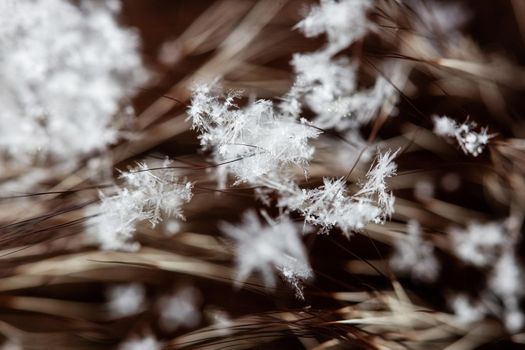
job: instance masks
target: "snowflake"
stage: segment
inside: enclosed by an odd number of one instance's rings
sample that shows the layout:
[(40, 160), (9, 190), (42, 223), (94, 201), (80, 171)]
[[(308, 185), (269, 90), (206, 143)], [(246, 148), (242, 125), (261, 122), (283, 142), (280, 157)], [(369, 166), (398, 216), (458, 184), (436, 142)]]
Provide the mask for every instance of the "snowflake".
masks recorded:
[(148, 220), (153, 228), (164, 216), (184, 219), (181, 207), (192, 199), (192, 183), (182, 181), (181, 183), (169, 167), (170, 162), (165, 162), (162, 168), (150, 170), (146, 164), (140, 164), (135, 168), (121, 174), (121, 178), (125, 181), (122, 187), (118, 187), (115, 194), (107, 196), (100, 192), (100, 203), (88, 209), (87, 231), (100, 245), (103, 250), (125, 250), (131, 251), (139, 249), (139, 244), (132, 241), (138, 222)]
[(475, 131), (477, 124), (472, 122), (464, 122), (463, 124), (459, 125), (453, 120), (445, 116), (440, 117), (435, 116), (433, 117), (434, 123), (434, 132), (438, 135), (444, 137), (454, 137), (465, 154), (470, 154), (474, 156), (477, 156), (482, 153), (484, 148), (493, 136), (488, 134), (488, 129), (483, 127), (479, 133)]
[(301, 282), (310, 279), (312, 275), (312, 271), (296, 225), (288, 217), (283, 216), (274, 221), (267, 217), (267, 225), (260, 221), (254, 211), (249, 211), (244, 214), (242, 223), (238, 226), (227, 223), (221, 224), (221, 231), (235, 241), (235, 254), (237, 262), (237, 283), (242, 283), (255, 271), (259, 272), (263, 279), (264, 283), (268, 288), (276, 285), (275, 271), (279, 272), (295, 289), (301, 297)]

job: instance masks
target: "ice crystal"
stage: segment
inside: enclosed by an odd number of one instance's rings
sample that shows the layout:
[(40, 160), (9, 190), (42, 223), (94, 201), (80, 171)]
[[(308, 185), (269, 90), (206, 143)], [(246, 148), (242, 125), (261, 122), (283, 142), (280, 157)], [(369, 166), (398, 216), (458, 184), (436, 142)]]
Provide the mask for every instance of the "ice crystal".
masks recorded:
[(301, 189), (290, 182), (286, 183), (281, 181), (266, 182), (265, 185), (279, 191), (281, 196), (279, 205), (300, 212), (304, 217), (306, 222), (321, 227), (321, 233), (328, 233), (332, 228), (337, 227), (345, 234), (349, 235), (354, 231), (363, 229), (365, 225), (371, 222), (380, 223), (393, 213), (394, 198), (391, 192), (387, 191), (386, 179), (394, 175), (397, 167), (393, 161), (396, 153), (387, 152), (378, 156), (376, 161), (367, 174), (367, 179), (359, 191), (352, 195), (348, 193), (345, 178), (336, 179), (324, 178), (322, 187), (310, 189)]
[(339, 1), (327, 0), (321, 2), (319, 6), (313, 7), (310, 12), (297, 26), (309, 38), (326, 32), (328, 42), (327, 46), (313, 53), (301, 54), (295, 54), (291, 63), (296, 73), (295, 84), (288, 96), (292, 96), (294, 104), (287, 105), (297, 112), (302, 103), (306, 104), (316, 115), (313, 120), (316, 125), (322, 128), (335, 128), (339, 130), (347, 130), (351, 128), (357, 128), (370, 122), (377, 114), (381, 107), (387, 104), (393, 106), (397, 101), (398, 92), (395, 86), (402, 85), (405, 74), (401, 64), (389, 64), (385, 66), (389, 79), (379, 75), (371, 89), (358, 89), (357, 76), (358, 64), (344, 57), (334, 57), (338, 52), (364, 36), (372, 27), (367, 17), (367, 12), (372, 6), (372, 2), (368, 0), (351, 0)]
[(228, 173), (233, 174), (239, 182), (255, 182), (258, 178), (283, 169), (291, 165), (305, 167), (313, 154), (314, 148), (307, 142), (319, 135), (320, 131), (296, 120), (292, 117), (276, 110), (271, 101), (259, 100), (241, 109), (234, 106), (234, 98), (237, 94), (221, 94), (216, 86), (204, 85), (197, 85), (193, 91), (192, 104), (188, 111), (194, 128), (201, 132), (200, 140), (203, 147), (212, 149), (215, 162), (222, 165), (218, 168), (223, 180)]
[(190, 201), (192, 197), (192, 184), (184, 181), (179, 181), (174, 172), (166, 167), (170, 164), (166, 162), (162, 168), (150, 170), (145, 164), (140, 164), (135, 168), (121, 174), (121, 178), (125, 181), (122, 187), (118, 187), (115, 194), (107, 196), (101, 193), (99, 204), (89, 209), (90, 218), (88, 222), (88, 233), (93, 236), (104, 250), (135, 250), (139, 248), (138, 244), (131, 241), (136, 230), (136, 226), (139, 222), (147, 220), (154, 227), (164, 217), (172, 217), (183, 219), (182, 210), (182, 205)]
[(356, 67), (346, 57), (334, 59), (325, 52), (315, 52), (306, 54), (295, 54), (291, 63), (295, 70), (297, 87), (306, 92), (306, 100), (308, 104), (316, 113), (320, 113), (338, 97), (354, 92), (356, 88)]
[(237, 265), (237, 283), (242, 283), (254, 272), (259, 272), (266, 286), (273, 287), (276, 283), (275, 272), (278, 271), (284, 279), (297, 289), (300, 294), (301, 282), (310, 279), (313, 275), (297, 226), (288, 217), (283, 216), (274, 221), (268, 218), (266, 223), (261, 222), (254, 211), (247, 211), (243, 216), (242, 224), (236, 225), (225, 223), (221, 224), (221, 231), (234, 240)]
[(482, 128), (480, 132), (476, 132), (477, 123), (467, 121), (459, 125), (453, 120), (445, 116), (440, 117), (438, 116), (433, 116), (434, 124), (434, 132), (438, 135), (444, 137), (452, 137), (456, 139), (459, 145), (465, 154), (470, 154), (474, 156), (477, 156), (482, 153), (484, 148), (488, 143), (492, 135), (488, 135), (488, 128)]

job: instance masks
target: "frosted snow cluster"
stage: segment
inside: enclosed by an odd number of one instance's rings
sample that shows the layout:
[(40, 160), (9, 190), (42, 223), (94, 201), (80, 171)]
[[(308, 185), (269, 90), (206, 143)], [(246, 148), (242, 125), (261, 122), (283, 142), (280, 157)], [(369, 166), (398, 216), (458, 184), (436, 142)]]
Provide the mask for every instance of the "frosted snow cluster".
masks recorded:
[(358, 230), (363, 228), (365, 224), (379, 217), (381, 212), (371, 201), (366, 198), (355, 198), (348, 195), (344, 179), (337, 179), (323, 178), (324, 185), (313, 189), (299, 189), (294, 193), (284, 197), (281, 201), (281, 205), (286, 204), (290, 209), (300, 211), (305, 218), (305, 221), (311, 224), (321, 226), (321, 233), (328, 233), (332, 228), (337, 227), (341, 229), (344, 233), (348, 235), (354, 230)]
[(165, 162), (163, 168), (150, 170), (146, 164), (140, 164), (135, 168), (121, 174), (124, 183), (123, 187), (118, 187), (115, 194), (107, 196), (101, 192), (99, 204), (89, 209), (90, 218), (87, 223), (88, 234), (92, 235), (100, 245), (103, 250), (135, 250), (139, 248), (138, 243), (131, 241), (136, 230), (136, 225), (142, 221), (149, 221), (152, 227), (161, 221), (163, 217), (172, 217), (183, 219), (182, 206), (192, 199), (192, 183), (178, 180), (173, 170), (168, 169), (170, 162)]
[[(392, 70), (395, 75), (390, 82), (381, 76), (376, 79), (374, 86), (368, 89), (357, 90), (356, 73), (356, 66), (341, 58), (333, 59), (321, 52), (312, 54), (294, 54), (293, 64), (297, 74), (294, 88), (298, 99), (302, 96), (307, 107), (317, 114), (313, 120), (316, 126), (326, 129), (334, 129), (342, 131), (355, 129), (372, 121), (383, 105), (388, 104), (394, 105), (397, 101), (397, 90), (393, 87), (399, 80), (399, 66)], [(324, 59), (313, 60), (316, 55)]]
[(366, 224), (370, 222), (381, 223), (394, 212), (394, 196), (387, 190), (386, 179), (394, 175), (396, 171), (396, 166), (393, 160), (397, 152), (387, 152), (379, 154), (374, 165), (368, 171), (365, 182), (357, 192), (351, 195), (348, 193), (345, 178), (338, 179), (324, 178), (322, 186), (312, 189), (301, 189), (294, 184), (275, 181), (271, 183), (266, 183), (267, 186), (278, 185), (274, 187), (280, 194), (279, 206), (301, 212), (306, 222), (321, 227), (321, 233), (328, 233), (332, 228), (337, 227), (345, 234), (349, 235), (354, 231), (363, 229)]
[[(278, 192), (279, 206), (303, 213), (306, 222), (319, 225), (324, 233), (336, 226), (348, 235), (353, 230), (360, 230), (369, 222), (382, 222), (393, 213), (394, 197), (386, 189), (385, 179), (393, 175), (396, 167), (392, 161), (396, 153), (388, 153), (379, 157), (376, 165), (367, 175), (367, 181), (359, 191), (352, 195), (347, 195), (345, 180), (324, 178), (324, 185), (314, 189), (301, 189), (294, 182), (289, 170), (291, 164), (306, 169), (315, 149), (307, 142), (316, 138), (320, 134), (318, 127), (347, 131), (368, 123), (385, 103), (395, 103), (396, 89), (385, 79), (380, 76), (370, 90), (357, 90), (356, 65), (345, 58), (334, 57), (338, 52), (364, 36), (371, 27), (366, 14), (372, 6), (371, 1), (353, 0), (334, 1), (327, 0), (312, 8), (308, 15), (297, 26), (308, 38), (326, 33), (328, 42), (327, 46), (313, 53), (294, 55), (292, 63), (296, 73), (295, 83), (276, 108), (271, 101), (259, 100), (239, 109), (235, 104), (238, 93), (223, 94), (215, 83), (198, 85), (193, 91), (192, 104), (188, 112), (194, 128), (200, 132), (201, 145), (205, 148), (212, 149), (220, 182), (224, 187), (226, 175), (233, 172), (239, 182), (246, 182)], [(311, 125), (304, 121), (299, 122), (304, 103), (316, 114)], [(268, 191), (259, 189), (258, 193), (265, 203), (270, 203)]]
[(474, 131), (477, 126), (476, 123), (467, 121), (462, 124), (457, 123), (448, 117), (444, 116), (433, 116), (434, 126), (434, 133), (440, 136), (455, 138), (463, 151), (466, 154), (477, 156), (482, 153), (484, 148), (488, 143), (492, 135), (488, 135), (488, 128), (483, 128), (478, 132)]
[(319, 135), (320, 131), (300, 122), (296, 119), (275, 109), (271, 101), (259, 100), (243, 108), (237, 108), (234, 104), (236, 93), (222, 95), (216, 85), (201, 84), (195, 87), (193, 91), (192, 105), (188, 111), (194, 128), (201, 132), (200, 140), (203, 147), (212, 149), (215, 163), (220, 165), (217, 170), (220, 176), (220, 183), (224, 185), (226, 175), (231, 172), (239, 182), (255, 182), (259, 177), (280, 171), (291, 165), (305, 167), (313, 154), (314, 148), (308, 144), (309, 139), (315, 138)]
[(0, 104), (2, 108), (0, 112), (0, 151), (6, 159), (20, 164), (31, 162), (35, 157), (42, 158), (49, 156), (60, 161), (74, 161), (82, 154), (103, 149), (118, 138), (118, 125), (114, 117), (121, 108), (123, 100), (132, 96), (137, 87), (145, 82), (147, 75), (143, 67), (138, 49), (138, 38), (134, 31), (121, 28), (116, 21), (120, 6), (119, 1), (80, 1), (78, 5), (66, 0), (21, 0), (13, 1), (1, 0), (2, 5), (10, 4), (8, 11), (0, 11)]
[[(270, 205), (276, 198), (282, 215), (295, 210), (303, 215), (306, 223), (315, 225), (326, 233), (336, 226), (349, 236), (352, 231), (363, 229), (368, 222), (382, 223), (393, 214), (394, 196), (387, 190), (386, 179), (396, 174), (396, 166), (393, 160), (397, 152), (388, 152), (379, 156), (367, 174), (365, 182), (353, 193), (349, 193), (345, 179), (325, 178), (323, 186), (311, 189), (302, 189), (296, 182), (292, 167), (300, 167), (306, 174), (315, 149), (311, 144), (320, 134), (320, 128), (332, 128), (348, 134), (356, 134), (359, 127), (368, 123), (375, 117), (383, 106), (396, 104), (397, 91), (389, 80), (379, 77), (371, 88), (359, 90), (357, 80), (357, 63), (335, 55), (364, 36), (372, 27), (367, 17), (373, 2), (361, 0), (325, 1), (311, 9), (307, 17), (296, 26), (309, 38), (326, 33), (327, 45), (316, 52), (304, 54), (295, 54), (291, 63), (296, 73), (295, 82), (278, 104), (266, 100), (248, 101), (244, 107), (238, 107), (240, 92), (224, 92), (216, 82), (196, 85), (192, 92), (192, 102), (187, 112), (193, 127), (198, 133), (203, 149), (211, 150), (216, 166), (215, 171), (221, 187), (225, 186), (228, 175), (233, 175), (238, 183), (247, 183), (258, 188), (256, 192), (263, 203)], [(235, 240), (239, 282), (243, 282), (254, 271), (260, 272), (266, 285), (274, 286), (276, 270), (299, 291), (301, 282), (311, 276), (311, 271), (295, 227), (285, 215), (275, 221), (267, 218), (264, 226), (253, 212), (248, 212), (240, 226), (224, 224), (221, 229)], [(315, 112), (310, 123), (300, 117), (305, 109)], [(400, 72), (397, 66), (392, 66), (394, 75)]]
[(262, 222), (254, 211), (244, 212), (242, 224), (234, 225), (227, 223), (222, 223), (220, 228), (223, 233), (234, 240), (237, 265), (237, 284), (243, 283), (254, 271), (260, 273), (265, 285), (272, 288), (276, 284), (275, 271), (279, 272), (286, 281), (296, 288), (297, 292), (301, 295), (301, 283), (311, 278), (313, 274), (297, 227), (288, 217), (282, 216), (275, 221), (265, 216), (267, 223)]
[(372, 6), (372, 0), (345, 0), (341, 1), (327, 0), (321, 2), (319, 6), (313, 7), (307, 16), (296, 26), (308, 37), (313, 37), (325, 33), (328, 41), (326, 46), (312, 53), (299, 53), (295, 54), (291, 63), (294, 68), (296, 75), (295, 83), (290, 92), (284, 100), (283, 104), (293, 105), (282, 108), (300, 112), (303, 103), (317, 115), (313, 120), (316, 126), (323, 128), (334, 128), (338, 130), (355, 129), (370, 122), (377, 114), (383, 105), (397, 103), (397, 91), (394, 86), (400, 82), (402, 71), (400, 64), (391, 64), (386, 66), (391, 82), (379, 75), (373, 87), (359, 90), (357, 80), (357, 63), (342, 57), (334, 57), (338, 52), (365, 36), (372, 27), (367, 15)]

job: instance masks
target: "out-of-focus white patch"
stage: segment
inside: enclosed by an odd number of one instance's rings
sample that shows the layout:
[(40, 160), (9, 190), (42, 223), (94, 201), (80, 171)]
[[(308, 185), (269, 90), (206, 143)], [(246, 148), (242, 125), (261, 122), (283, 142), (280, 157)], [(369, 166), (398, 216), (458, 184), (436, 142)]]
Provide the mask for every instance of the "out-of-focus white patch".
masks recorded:
[(160, 299), (158, 305), (160, 312), (160, 323), (163, 328), (168, 331), (173, 331), (179, 328), (179, 327), (190, 328), (197, 326), (201, 318), (199, 307), (201, 296), (199, 291), (192, 287), (185, 287), (170, 295), (165, 296)]
[(139, 284), (129, 284), (125, 285), (119, 285), (110, 287), (107, 291), (108, 303), (107, 305), (109, 309), (110, 313), (113, 318), (117, 318), (129, 316), (143, 311), (145, 304), (145, 291), (143, 286)]
[(401, 239), (397, 239), (394, 243), (394, 251), (390, 260), (390, 264), (394, 270), (407, 273), (414, 279), (428, 282), (432, 282), (438, 277), (440, 269), (439, 263), (434, 254), (434, 247), (429, 241), (425, 241), (422, 236), (422, 231), (418, 221), (412, 220), (407, 223), (407, 235)]
[(150, 335), (148, 335), (143, 337), (139, 337), (135, 336), (130, 338), (119, 345), (118, 350), (161, 350), (161, 345), (156, 338)]
[(119, 138), (119, 126), (115, 118), (124, 100), (132, 96), (138, 87), (144, 83), (147, 77), (138, 48), (138, 36), (133, 31), (123, 29), (118, 25), (116, 17), (120, 7), (120, 1), (80, 1), (78, 5), (66, 0), (4, 0), (0, 2), (4, 8), (0, 25), (0, 106), (0, 151), (4, 160), (11, 163), (23, 164), (50, 156), (54, 160), (75, 162), (86, 153), (103, 150)]
[(182, 225), (180, 221), (175, 219), (170, 219), (165, 222), (164, 227), (164, 234), (169, 237), (175, 235), (181, 231)]
[(468, 10), (465, 4), (452, 2), (451, 3), (436, 1), (426, 1), (416, 0), (410, 2), (418, 16), (414, 23), (418, 31), (422, 33), (426, 33), (436, 38), (435, 42), (440, 38), (445, 38), (449, 41), (458, 39), (461, 35), (461, 28), (471, 19), (471, 14)]
[(227, 312), (222, 310), (213, 309), (208, 311), (208, 316), (213, 325), (213, 330), (219, 330), (221, 335), (225, 336), (231, 333), (230, 326), (231, 328), (234, 324)]
[(489, 276), (489, 284), (490, 290), (494, 292), (503, 302), (502, 318), (506, 328), (511, 332), (516, 332), (523, 328), (525, 324), (525, 317), (523, 312), (520, 308), (520, 300), (525, 294), (523, 287), (524, 283), (524, 273), (523, 268), (518, 261), (514, 252), (514, 248), (512, 244), (507, 244)]
[(369, 31), (372, 26), (367, 15), (368, 10), (373, 6), (373, 2), (369, 0), (321, 0), (319, 6), (314, 6), (303, 20), (296, 25), (307, 37), (315, 37), (325, 33), (329, 41), (327, 50), (334, 53), (348, 46), (365, 35)]
[(234, 240), (237, 265), (237, 284), (243, 283), (254, 271), (259, 272), (266, 286), (271, 287), (276, 285), (275, 271), (279, 272), (289, 284), (295, 288), (298, 296), (302, 298), (302, 282), (314, 277), (309, 263), (305, 249), (299, 235), (298, 228), (287, 216), (282, 216), (276, 220), (272, 220), (266, 216), (267, 224), (261, 222), (254, 211), (246, 211), (243, 216), (243, 222), (237, 226), (227, 223), (222, 223), (220, 227), (222, 232)]
[(461, 323), (468, 325), (468, 324), (473, 323), (479, 321), (483, 319), (487, 313), (486, 309), (481, 303), (472, 301), (471, 299), (464, 295), (460, 294), (453, 297), (451, 300), (450, 304), (455, 315), (457, 320)]
[(435, 193), (435, 186), (433, 182), (429, 180), (424, 179), (422, 180), (417, 181), (414, 187), (414, 195), (417, 199), (422, 200), (427, 200), (433, 198)]
[(463, 229), (456, 227), (449, 229), (448, 235), (452, 243), (451, 246), (453, 251), (461, 260), (479, 267), (491, 266), (497, 262), (502, 249), (508, 236), (502, 223), (494, 222), (484, 223), (470, 222), (467, 227)]

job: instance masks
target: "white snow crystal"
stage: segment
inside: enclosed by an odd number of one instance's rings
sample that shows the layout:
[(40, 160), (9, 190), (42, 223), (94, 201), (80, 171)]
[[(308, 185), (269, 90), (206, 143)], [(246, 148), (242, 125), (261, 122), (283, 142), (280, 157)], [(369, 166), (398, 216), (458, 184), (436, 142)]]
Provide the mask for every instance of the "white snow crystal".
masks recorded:
[(147, 165), (143, 163), (139, 163), (137, 167), (127, 172), (121, 173), (121, 178), (125, 180), (125, 184), (126, 188), (131, 189), (136, 193), (138, 202), (142, 203), (145, 212), (153, 228), (161, 219), (161, 213), (168, 217), (174, 217), (184, 219), (181, 208), (183, 204), (189, 202), (192, 197), (192, 184), (188, 182), (184, 183), (180, 183), (173, 170), (168, 169), (171, 163), (167, 160), (161, 168), (150, 170)]
[(351, 63), (346, 57), (334, 59), (325, 52), (315, 52), (304, 54), (294, 54), (291, 64), (294, 68), (296, 75), (296, 84), (304, 90), (307, 90), (306, 99), (311, 109), (318, 113), (322, 111), (328, 104), (332, 103), (337, 97), (351, 93), (356, 89), (356, 65)]
[(439, 117), (440, 116), (435, 116), (433, 117), (434, 125), (434, 131), (437, 135), (444, 136), (455, 137), (457, 126), (458, 128), (457, 123), (453, 120), (445, 116)]
[(381, 210), (366, 198), (354, 198), (347, 194), (345, 179), (337, 179), (323, 178), (323, 185), (318, 188), (297, 191), (297, 192), (281, 200), (281, 205), (286, 205), (293, 210), (299, 210), (304, 217), (306, 222), (311, 224), (321, 226), (321, 233), (328, 233), (333, 227), (337, 226), (348, 236), (352, 231), (362, 229), (366, 223), (370, 222), (377, 218), (381, 215)]
[(392, 193), (387, 191), (386, 179), (387, 179), (395, 175), (397, 170), (397, 165), (393, 161), (397, 154), (397, 152), (392, 152), (388, 151), (383, 154), (379, 153), (376, 159), (375, 164), (371, 167), (366, 176), (367, 180), (363, 185), (359, 192), (354, 196), (359, 197), (367, 196), (365, 197), (375, 196), (377, 201), (377, 206), (381, 209), (383, 218), (390, 217), (394, 210), (393, 206), (394, 204), (394, 197)]
[(215, 162), (220, 165), (217, 169), (221, 177), (219, 182), (224, 186), (225, 176), (229, 173), (233, 174), (239, 182), (254, 182), (260, 177), (274, 172), (278, 172), (290, 165), (305, 167), (314, 153), (314, 148), (308, 144), (309, 139), (315, 138), (319, 135), (320, 131), (304, 123), (300, 123), (293, 117), (276, 111), (271, 101), (259, 100), (241, 109), (234, 106), (233, 101), (236, 94), (222, 95), (218, 87), (209, 85), (197, 85), (193, 91), (192, 104), (188, 111), (194, 128), (201, 132), (200, 140), (203, 147), (212, 149)]
[(267, 218), (268, 223), (261, 222), (254, 211), (244, 212), (242, 224), (234, 225), (222, 222), (221, 231), (235, 241), (235, 253), (237, 264), (237, 283), (242, 283), (255, 271), (259, 272), (265, 285), (269, 287), (275, 286), (275, 271), (279, 272), (285, 280), (295, 287), (301, 297), (301, 282), (311, 278), (313, 274), (302, 242), (296, 225), (287, 216), (282, 216), (275, 221)]
[(339, 58), (332, 58), (325, 50), (312, 53), (304, 54), (295, 54), (291, 63), (296, 73), (296, 79), (289, 95), (294, 95), (295, 99), (290, 100), (300, 104), (302, 100), (316, 115), (313, 121), (320, 128), (333, 128), (340, 130), (355, 129), (370, 122), (385, 104), (396, 105), (398, 98), (398, 91), (395, 86), (402, 85), (404, 74), (403, 66), (399, 64), (388, 64), (385, 68), (389, 77), (388, 79), (380, 75), (376, 79), (374, 86), (368, 89), (357, 90), (357, 64), (343, 57)]
[(138, 244), (131, 241), (136, 230), (136, 226), (139, 222), (148, 220), (153, 228), (164, 216), (184, 219), (181, 207), (192, 199), (192, 183), (179, 181), (174, 172), (168, 168), (170, 162), (165, 162), (163, 168), (150, 170), (145, 164), (140, 164), (135, 169), (122, 173), (121, 178), (125, 180), (123, 187), (118, 187), (115, 194), (108, 196), (100, 193), (100, 203), (88, 209), (87, 232), (93, 236), (104, 250), (135, 250), (139, 248)]
[(43, 158), (49, 156), (59, 161), (75, 161), (79, 156), (88, 152), (102, 150), (118, 138), (118, 129), (113, 117), (117, 114), (124, 99), (132, 96), (137, 87), (145, 82), (146, 76), (138, 50), (138, 36), (133, 32), (122, 28), (117, 24), (116, 17), (120, 7), (118, 1), (80, 1), (78, 6), (67, 0), (18, 0), (10, 6), (11, 10), (0, 12), (0, 98), (1, 109), (0, 114), (0, 150), (7, 161), (22, 163), (30, 162), (36, 157)]
[(470, 154), (474, 156), (477, 156), (482, 153), (484, 148), (488, 143), (490, 139), (494, 135), (488, 135), (488, 128), (482, 128), (480, 132), (476, 132), (477, 123), (467, 121), (460, 125), (459, 125), (453, 120), (445, 116), (440, 117), (438, 116), (433, 116), (434, 126), (434, 132), (438, 135), (444, 137), (454, 137), (465, 154)]

